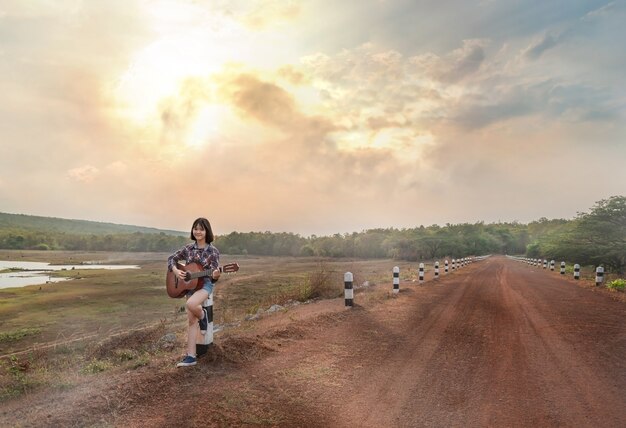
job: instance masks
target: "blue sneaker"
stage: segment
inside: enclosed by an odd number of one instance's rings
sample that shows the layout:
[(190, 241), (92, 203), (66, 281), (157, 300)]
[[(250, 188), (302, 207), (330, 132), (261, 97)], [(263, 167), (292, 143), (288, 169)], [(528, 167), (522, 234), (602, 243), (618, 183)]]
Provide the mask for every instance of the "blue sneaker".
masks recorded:
[(201, 334), (205, 335), (208, 327), (208, 314), (206, 309), (204, 308), (203, 307), (203, 312), (204, 316), (203, 318), (199, 320), (200, 330)]
[(183, 359), (183, 360), (179, 362), (176, 366), (177, 368), (181, 367), (185, 367), (192, 366), (196, 365), (197, 361), (198, 360), (194, 357), (189, 355), (186, 355)]

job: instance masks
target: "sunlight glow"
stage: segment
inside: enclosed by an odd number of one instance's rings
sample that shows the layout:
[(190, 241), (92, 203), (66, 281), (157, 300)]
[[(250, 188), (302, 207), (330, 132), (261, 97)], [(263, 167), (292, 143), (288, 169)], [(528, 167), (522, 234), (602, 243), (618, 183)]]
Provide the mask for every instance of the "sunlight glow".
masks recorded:
[(199, 112), (194, 122), (189, 131), (186, 142), (189, 147), (200, 147), (209, 143), (211, 137), (217, 134), (221, 120), (219, 119), (223, 115), (221, 106), (210, 105), (202, 108)]
[(200, 46), (192, 35), (181, 35), (176, 37), (156, 41), (137, 54), (132, 64), (122, 78), (118, 86), (117, 95), (121, 100), (129, 117), (135, 121), (140, 123), (148, 121), (157, 114), (160, 101), (168, 97), (174, 96), (179, 92), (182, 82), (186, 79), (196, 76), (206, 76), (218, 70), (221, 64), (214, 63), (205, 46)]
[(207, 78), (219, 71), (228, 61), (237, 61), (242, 37), (238, 37), (240, 27), (231, 19), (196, 5), (160, 0), (145, 4), (147, 16), (151, 19), (150, 25), (155, 35), (153, 41), (140, 50), (133, 56), (128, 68), (118, 81), (115, 95), (124, 116), (139, 125), (148, 126), (159, 120), (161, 101), (179, 95), (183, 81), (192, 78)]

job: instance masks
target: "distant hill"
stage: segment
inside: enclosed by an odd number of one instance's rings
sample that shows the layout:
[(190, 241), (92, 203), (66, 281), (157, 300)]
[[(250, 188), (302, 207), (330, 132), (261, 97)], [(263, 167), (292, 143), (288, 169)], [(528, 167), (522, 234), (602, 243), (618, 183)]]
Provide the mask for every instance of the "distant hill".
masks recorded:
[(157, 234), (164, 233), (168, 235), (183, 236), (187, 236), (188, 232), (161, 229), (128, 225), (81, 220), (69, 219), (18, 214), (0, 213), (0, 230), (4, 229), (17, 230), (45, 230), (49, 232), (56, 232), (83, 235), (99, 235), (129, 233), (133, 233), (137, 232), (151, 234)]

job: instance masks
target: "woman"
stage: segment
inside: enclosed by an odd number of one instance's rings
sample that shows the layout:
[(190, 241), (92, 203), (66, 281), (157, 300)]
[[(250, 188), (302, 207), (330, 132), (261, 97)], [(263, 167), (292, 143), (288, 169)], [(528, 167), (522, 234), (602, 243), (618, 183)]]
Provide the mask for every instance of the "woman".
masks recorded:
[(196, 291), (192, 290), (187, 293), (186, 311), (188, 318), (187, 345), (187, 354), (177, 365), (177, 367), (184, 367), (196, 365), (196, 339), (199, 328), (202, 334), (206, 333), (208, 322), (208, 314), (201, 304), (208, 298), (212, 292), (214, 284), (219, 278), (220, 272), (218, 268), (219, 264), (219, 251), (212, 244), (214, 237), (209, 221), (205, 218), (198, 218), (193, 222), (190, 237), (195, 242), (186, 245), (168, 258), (168, 269), (181, 280), (185, 280), (185, 271), (178, 268), (177, 263), (183, 261), (187, 264), (196, 262), (201, 265), (203, 269), (212, 271), (212, 276), (204, 278), (204, 287)]

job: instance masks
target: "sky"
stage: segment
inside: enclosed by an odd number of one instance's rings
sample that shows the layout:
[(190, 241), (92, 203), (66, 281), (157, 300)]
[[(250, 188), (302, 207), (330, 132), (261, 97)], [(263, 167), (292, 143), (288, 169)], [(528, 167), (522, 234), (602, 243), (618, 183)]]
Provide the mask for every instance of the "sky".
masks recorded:
[(602, 199), (626, 193), (626, 4), (620, 1), (520, 0), (332, 0), (153, 0), (1, 0), (0, 15), (0, 212), (100, 221), (187, 231), (196, 217), (208, 217), (217, 235), (238, 231), (292, 232), (306, 236), (356, 232), (373, 228), (404, 228), (452, 223), (528, 222), (542, 218), (573, 218)]

